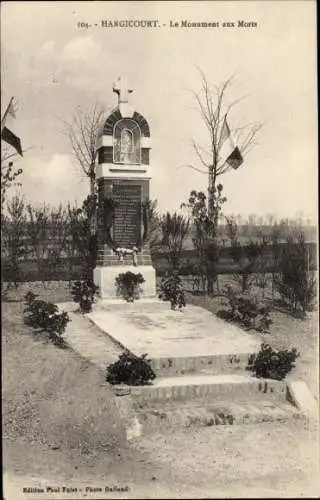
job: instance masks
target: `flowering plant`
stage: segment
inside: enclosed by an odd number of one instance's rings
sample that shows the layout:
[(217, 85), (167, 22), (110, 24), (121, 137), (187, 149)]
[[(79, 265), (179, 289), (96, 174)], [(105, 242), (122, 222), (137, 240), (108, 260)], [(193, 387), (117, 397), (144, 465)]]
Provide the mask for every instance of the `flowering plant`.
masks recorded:
[(176, 310), (177, 308), (181, 311), (183, 307), (185, 307), (186, 303), (185, 299), (185, 295), (182, 282), (180, 277), (177, 271), (174, 271), (171, 276), (167, 275), (161, 280), (159, 294), (159, 298), (164, 301), (170, 301), (172, 310)]
[(129, 302), (133, 302), (135, 298), (139, 298), (140, 292), (142, 291), (141, 286), (145, 281), (145, 280), (141, 273), (136, 274), (128, 270), (127, 272), (119, 274), (115, 279), (115, 283), (118, 290), (123, 297)]

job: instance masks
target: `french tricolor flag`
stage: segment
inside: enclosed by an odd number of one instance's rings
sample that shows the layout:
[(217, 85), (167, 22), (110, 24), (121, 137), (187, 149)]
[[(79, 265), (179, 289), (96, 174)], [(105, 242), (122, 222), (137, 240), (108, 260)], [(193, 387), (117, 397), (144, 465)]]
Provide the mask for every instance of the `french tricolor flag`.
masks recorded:
[(19, 137), (15, 132), (15, 118), (16, 118), (13, 100), (15, 99), (12, 97), (1, 121), (1, 139), (8, 143), (10, 145), (23, 157), (23, 154), (21, 145), (21, 141)]
[(227, 122), (227, 117), (225, 116), (221, 130), (218, 148), (220, 157), (234, 169), (237, 169), (243, 162), (243, 158), (241, 154), (240, 149), (236, 145), (233, 139), (229, 126)]

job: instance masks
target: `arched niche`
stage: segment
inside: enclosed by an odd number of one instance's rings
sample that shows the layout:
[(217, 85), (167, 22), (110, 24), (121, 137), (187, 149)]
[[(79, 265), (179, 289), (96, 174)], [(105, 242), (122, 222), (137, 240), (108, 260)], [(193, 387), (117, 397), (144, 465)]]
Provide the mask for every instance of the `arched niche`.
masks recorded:
[(141, 131), (138, 123), (132, 119), (128, 118), (123, 118), (114, 125), (113, 134), (113, 162), (117, 164), (141, 164)]

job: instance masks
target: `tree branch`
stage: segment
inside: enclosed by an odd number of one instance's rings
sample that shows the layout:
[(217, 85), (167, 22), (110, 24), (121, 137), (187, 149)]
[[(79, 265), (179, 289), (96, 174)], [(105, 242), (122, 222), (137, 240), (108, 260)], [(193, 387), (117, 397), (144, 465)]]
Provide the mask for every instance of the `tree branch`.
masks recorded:
[(99, 133), (100, 133), (103, 120), (104, 109), (96, 103), (86, 114), (80, 107), (75, 111), (70, 122), (63, 120), (64, 128), (68, 135), (73, 153), (85, 175), (90, 179), (91, 183), (95, 178), (95, 172), (93, 166), (95, 165), (96, 155), (96, 144)]
[(196, 170), (196, 171), (201, 173), (206, 174), (209, 172), (205, 171), (204, 171), (198, 168), (193, 166), (193, 165), (188, 164), (184, 164), (182, 165), (176, 168), (178, 168), (179, 169), (185, 167), (190, 168)]
[(203, 166), (206, 166), (204, 167), (209, 168), (210, 166), (210, 162), (209, 164), (204, 160), (202, 155), (200, 151), (200, 146), (198, 146), (196, 142), (193, 142), (193, 147), (195, 151)]

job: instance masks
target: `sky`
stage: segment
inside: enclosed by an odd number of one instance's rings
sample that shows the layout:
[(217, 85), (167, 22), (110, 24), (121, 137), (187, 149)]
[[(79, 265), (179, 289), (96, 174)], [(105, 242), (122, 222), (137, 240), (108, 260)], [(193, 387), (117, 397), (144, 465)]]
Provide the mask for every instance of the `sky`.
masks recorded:
[[(200, 67), (211, 86), (220, 85), (233, 74), (234, 79), (226, 97), (226, 104), (244, 96), (229, 114), (230, 125), (263, 122), (258, 142), (238, 170), (229, 172), (221, 178), (227, 200), (224, 211), (243, 215), (272, 213), (280, 217), (293, 217), (299, 212), (315, 220), (317, 212), (317, 134), (316, 53), (316, 2), (311, 0), (281, 1), (257, 1), (139, 2), (2, 2), (1, 30), (2, 82), (2, 114), (12, 95), (17, 102), (16, 128), (27, 151), (19, 163), (23, 170), (19, 192), (34, 204), (46, 202), (55, 205), (69, 201), (80, 203), (88, 192), (88, 182), (77, 165), (63, 125), (79, 107), (86, 110), (96, 103), (106, 108), (106, 116), (117, 104), (117, 97), (112, 91), (112, 84), (121, 75), (126, 76), (134, 91), (130, 97), (130, 104), (144, 116), (150, 124), (152, 140), (150, 172), (152, 198), (157, 198), (161, 211), (178, 209), (192, 189), (206, 190), (207, 176), (182, 165), (189, 164), (201, 167), (191, 145), (192, 138), (204, 145), (208, 145), (208, 135), (200, 118), (192, 92), (201, 89)], [(101, 20), (158, 20), (157, 26), (150, 28), (106, 28), (101, 26)], [(180, 27), (182, 20), (190, 22), (219, 22), (219, 27), (211, 28)], [(237, 28), (238, 20), (257, 23), (257, 27)], [(222, 22), (235, 22), (235, 27), (223, 27)], [(81, 22), (90, 24), (89, 28), (77, 27)], [(170, 22), (178, 22), (178, 27), (170, 27)]]

